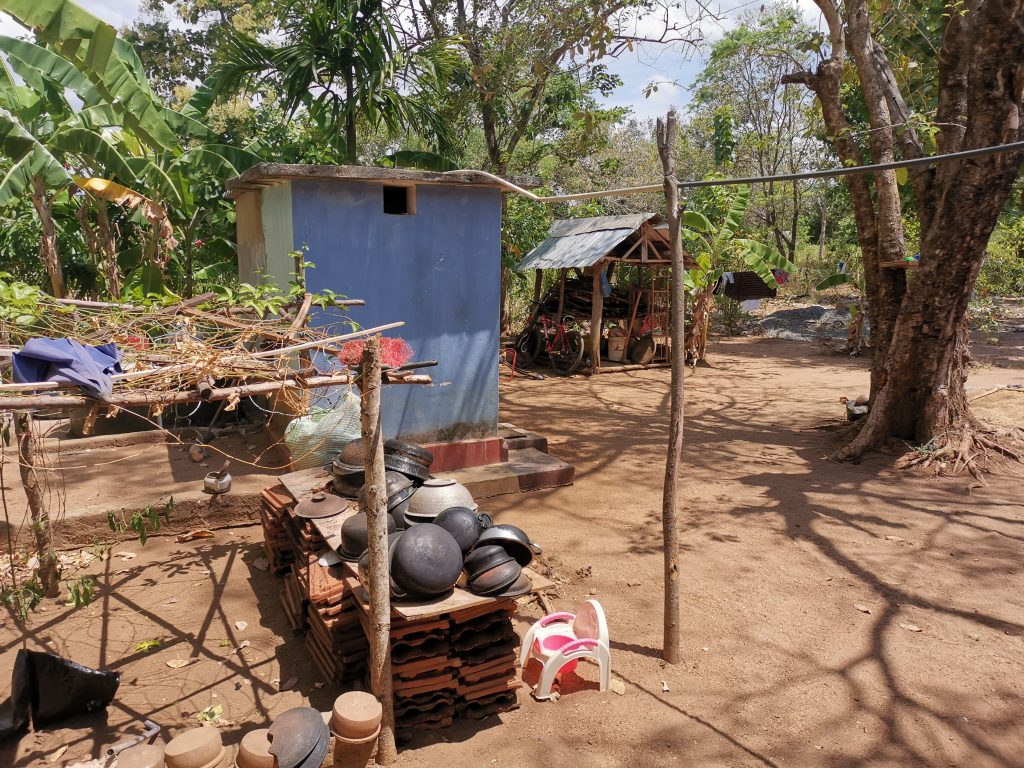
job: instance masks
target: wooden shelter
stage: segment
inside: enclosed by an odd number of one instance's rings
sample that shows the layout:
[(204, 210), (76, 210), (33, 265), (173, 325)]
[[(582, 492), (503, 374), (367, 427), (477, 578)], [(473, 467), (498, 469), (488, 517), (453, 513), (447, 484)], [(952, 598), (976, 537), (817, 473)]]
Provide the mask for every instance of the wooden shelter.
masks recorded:
[[(516, 269), (521, 272), (535, 270), (533, 322), (538, 314), (573, 315), (580, 321), (589, 321), (589, 339), (587, 346), (594, 374), (601, 370), (601, 344), (605, 328), (613, 323), (624, 329), (626, 355), (642, 337), (649, 357), (643, 365), (667, 365), (672, 357), (669, 339), (670, 234), (662, 216), (652, 213), (557, 220), (552, 224), (547, 238), (522, 259)], [(559, 269), (557, 301), (542, 301), (543, 271), (550, 269)], [(687, 256), (688, 267), (694, 265)]]

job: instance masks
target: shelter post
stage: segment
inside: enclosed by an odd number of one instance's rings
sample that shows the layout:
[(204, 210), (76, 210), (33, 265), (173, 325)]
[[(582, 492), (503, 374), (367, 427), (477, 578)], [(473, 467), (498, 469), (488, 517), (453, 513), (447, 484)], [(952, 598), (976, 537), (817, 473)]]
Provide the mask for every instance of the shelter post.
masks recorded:
[(599, 262), (593, 266), (593, 280), (591, 310), (591, 323), (589, 345), (592, 372), (597, 372), (600, 367), (600, 350), (602, 335), (602, 324), (603, 294), (601, 280), (601, 276), (604, 266), (604, 262)]

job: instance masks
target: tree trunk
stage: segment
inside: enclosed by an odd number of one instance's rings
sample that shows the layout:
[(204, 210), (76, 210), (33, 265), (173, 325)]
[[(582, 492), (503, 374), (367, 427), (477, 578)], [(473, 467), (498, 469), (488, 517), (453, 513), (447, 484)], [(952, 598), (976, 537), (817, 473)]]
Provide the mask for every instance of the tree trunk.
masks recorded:
[(100, 250), (103, 255), (107, 288), (111, 298), (115, 300), (121, 295), (121, 284), (119, 268), (117, 258), (116, 242), (113, 229), (110, 222), (108, 210), (108, 205), (104, 200), (96, 199), (97, 221)]
[(694, 298), (692, 304), (690, 332), (686, 341), (686, 358), (693, 364), (704, 360), (706, 356), (706, 342), (713, 303), (713, 295), (714, 285), (710, 285), (701, 290)]
[(66, 298), (67, 292), (62, 269), (58, 254), (56, 232), (49, 201), (46, 196), (46, 188), (41, 178), (35, 176), (32, 180), (33, 188), (32, 201), (40, 221), (41, 229), (40, 243), (38, 253), (50, 279), (53, 295), (58, 298)]
[(390, 765), (397, 757), (395, 742), (390, 637), (390, 582), (386, 517), (387, 503), (380, 407), (382, 381), (381, 368), (380, 336), (372, 336), (366, 340), (361, 369), (361, 435), (364, 442), (364, 468), (367, 481), (366, 507), (368, 540), (370, 583), (367, 587), (370, 597), (370, 674), (371, 690), (382, 704), (383, 712), (376, 761), (380, 765)]
[(676, 665), (680, 660), (681, 611), (681, 592), (679, 558), (678, 491), (679, 468), (683, 443), (684, 418), (685, 328), (685, 293), (683, 282), (685, 267), (680, 232), (680, 212), (678, 184), (675, 172), (675, 159), (677, 136), (677, 118), (674, 110), (669, 110), (666, 121), (657, 120), (657, 144), (663, 167), (667, 223), (670, 235), (672, 270), (670, 293), (671, 392), (669, 434), (662, 507), (664, 559), (664, 602), (663, 657), (666, 662)]
[(35, 458), (37, 446), (32, 417), (26, 413), (19, 413), (16, 417), (19, 468), (23, 487), (27, 498), (35, 547), (35, 553), (39, 561), (37, 573), (43, 593), (48, 596), (57, 596), (60, 576), (56, 555), (53, 549), (50, 530), (51, 522), (46, 506), (45, 494), (35, 467)]
[(345, 132), (346, 152), (346, 161), (354, 166), (357, 162), (356, 108), (354, 76), (350, 67), (346, 72)]

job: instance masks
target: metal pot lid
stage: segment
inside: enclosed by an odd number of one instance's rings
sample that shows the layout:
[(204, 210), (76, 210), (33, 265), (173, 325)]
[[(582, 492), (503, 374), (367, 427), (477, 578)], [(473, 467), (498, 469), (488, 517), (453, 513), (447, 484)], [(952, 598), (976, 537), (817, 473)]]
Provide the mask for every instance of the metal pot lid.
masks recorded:
[(349, 507), (349, 501), (336, 495), (322, 492), (317, 492), (310, 497), (297, 503), (294, 509), (294, 515), (306, 519), (321, 519), (337, 515)]
[(305, 768), (320, 764), (327, 752), (329, 735), (329, 729), (320, 712), (310, 707), (297, 707), (287, 711), (276, 717), (268, 730), (268, 735), (271, 741), (269, 752), (276, 758), (279, 768)]

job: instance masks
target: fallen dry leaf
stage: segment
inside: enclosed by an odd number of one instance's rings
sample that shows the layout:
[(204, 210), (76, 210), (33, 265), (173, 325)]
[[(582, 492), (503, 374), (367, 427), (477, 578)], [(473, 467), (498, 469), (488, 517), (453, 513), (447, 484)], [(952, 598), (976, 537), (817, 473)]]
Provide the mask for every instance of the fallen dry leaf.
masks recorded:
[(166, 666), (176, 669), (182, 668), (189, 665), (195, 661), (195, 658), (188, 658), (186, 659), (173, 659), (166, 662)]
[(913, 632), (923, 632), (922, 628), (914, 624), (908, 623), (900, 623), (899, 626), (904, 629)]
[(867, 606), (863, 604), (858, 603), (853, 606), (856, 610), (869, 615), (872, 613), (871, 609)]
[(666, 681), (662, 680), (661, 682), (660, 680), (662, 691), (665, 692), (669, 692), (670, 690), (668, 683)]
[(321, 682), (315, 682), (314, 685), (315, 689), (319, 690), (325, 686), (325, 683)]
[(128, 551), (120, 552), (119, 551), (118, 556), (123, 560), (129, 560), (134, 559), (137, 555), (136, 553)]
[(199, 539), (213, 538), (216, 535), (211, 531), (203, 529), (199, 530), (195, 530), (178, 536), (175, 540), (179, 543), (184, 543)]
[(49, 756), (48, 761), (52, 763), (56, 762), (61, 759), (68, 749), (68, 745), (64, 745), (58, 749), (53, 753)]
[(244, 640), (235, 650), (236, 653), (240, 653), (243, 650), (251, 646), (251, 640)]
[(613, 678), (610, 683), (610, 690), (615, 693), (619, 695), (624, 695), (626, 691), (624, 683), (620, 680), (616, 678)]
[(899, 536), (893, 535), (888, 535), (884, 538), (889, 541), (900, 542), (905, 542), (906, 540)]
[(253, 561), (253, 567), (261, 571), (266, 571), (269, 569), (270, 563), (268, 559), (264, 557), (261, 557)]
[(235, 622), (234, 626), (235, 626), (236, 630), (242, 631), (246, 629), (248, 625), (246, 621), (240, 620)]

